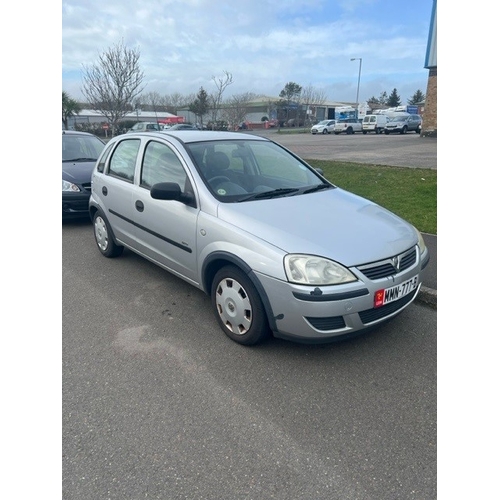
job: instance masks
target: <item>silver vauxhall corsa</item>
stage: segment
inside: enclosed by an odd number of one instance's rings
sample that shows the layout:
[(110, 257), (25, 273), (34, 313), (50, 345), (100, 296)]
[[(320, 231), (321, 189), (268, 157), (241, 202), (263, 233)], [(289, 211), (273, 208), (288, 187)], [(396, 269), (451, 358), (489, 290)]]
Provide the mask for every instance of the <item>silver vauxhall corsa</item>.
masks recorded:
[(257, 344), (269, 335), (302, 342), (327, 342), (348, 337), (380, 324), (399, 313), (413, 301), (420, 289), (422, 272), (430, 257), (419, 230), (381, 206), (337, 187), (326, 180), (320, 173), (283, 147), (265, 138), (237, 132), (171, 131), (161, 132), (131, 133), (115, 137), (107, 145), (94, 168), (89, 206), (98, 250), (106, 257), (116, 257), (126, 247), (206, 292), (211, 298), (214, 313), (222, 329), (232, 340), (245, 345)]

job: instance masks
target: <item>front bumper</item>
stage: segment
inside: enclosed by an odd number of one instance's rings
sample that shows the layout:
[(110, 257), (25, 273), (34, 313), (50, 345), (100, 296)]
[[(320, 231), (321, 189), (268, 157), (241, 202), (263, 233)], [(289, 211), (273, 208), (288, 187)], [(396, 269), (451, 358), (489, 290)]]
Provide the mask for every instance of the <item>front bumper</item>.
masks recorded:
[(76, 218), (80, 218), (89, 217), (89, 205), (90, 193), (85, 191), (80, 193), (62, 192), (62, 219)]
[[(301, 342), (321, 343), (342, 339), (375, 327), (400, 313), (416, 298), (421, 286), (422, 270), (428, 259), (428, 251), (421, 256), (415, 248), (415, 261), (401, 272), (379, 278), (372, 272), (373, 279), (368, 278), (364, 273), (368, 269), (355, 268), (349, 269), (358, 277), (359, 281), (343, 285), (314, 287), (303, 286), (281, 281), (265, 275), (257, 275), (266, 293), (270, 309), (268, 316), (275, 336)], [(415, 276), (419, 277), (417, 287), (408, 295), (380, 307), (374, 307), (375, 292), (402, 284)]]

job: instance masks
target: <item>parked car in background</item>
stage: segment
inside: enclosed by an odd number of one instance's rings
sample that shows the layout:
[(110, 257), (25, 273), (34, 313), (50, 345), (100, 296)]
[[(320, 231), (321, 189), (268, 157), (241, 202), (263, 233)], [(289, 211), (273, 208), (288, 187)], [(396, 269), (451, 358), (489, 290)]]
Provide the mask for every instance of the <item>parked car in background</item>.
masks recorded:
[(341, 133), (344, 133), (348, 135), (353, 134), (357, 132), (362, 132), (362, 119), (342, 119), (341, 120), (337, 120), (334, 126), (334, 134), (337, 135)]
[(382, 114), (373, 114), (364, 116), (362, 124), (362, 131), (364, 135), (370, 132), (374, 132), (378, 134), (382, 133), (387, 122), (387, 116)]
[(162, 130), (162, 126), (159, 124), (155, 122), (137, 122), (129, 131), (128, 129), (128, 133), (139, 132), (147, 132), (158, 131)]
[(93, 173), (90, 206), (97, 249), (106, 257), (116, 257), (128, 248), (205, 292), (211, 299), (211, 306), (222, 331), (234, 341), (246, 345), (256, 344), (270, 335), (303, 342), (327, 342), (348, 337), (376, 326), (398, 314), (414, 300), (421, 287), (423, 270), (430, 257), (421, 234), (410, 224), (377, 204), (342, 189), (327, 181), (317, 170), (273, 141), (257, 135), (233, 132), (179, 130), (162, 133), (120, 135), (110, 140), (97, 162)]
[(105, 145), (102, 140), (90, 133), (62, 130), (62, 219), (89, 218), (89, 200), (91, 189), (91, 176), (96, 162)]
[(325, 134), (329, 134), (334, 131), (334, 126), (336, 122), (336, 120), (323, 120), (318, 123), (312, 126), (311, 128), (311, 132), (313, 135), (318, 133)]
[(292, 118), (287, 121), (286, 124), (289, 127), (303, 127), (304, 125), (304, 120), (301, 118)]
[(420, 133), (421, 129), (422, 118), (417, 114), (413, 114), (401, 113), (401, 116), (394, 115), (389, 117), (386, 125), (384, 129), (385, 134), (396, 133), (405, 134), (408, 132), (413, 132)]
[(183, 123), (179, 124), (175, 124), (171, 126), (168, 130), (170, 133), (170, 131), (181, 130), (198, 130), (200, 129), (196, 126), (191, 124), (186, 123)]

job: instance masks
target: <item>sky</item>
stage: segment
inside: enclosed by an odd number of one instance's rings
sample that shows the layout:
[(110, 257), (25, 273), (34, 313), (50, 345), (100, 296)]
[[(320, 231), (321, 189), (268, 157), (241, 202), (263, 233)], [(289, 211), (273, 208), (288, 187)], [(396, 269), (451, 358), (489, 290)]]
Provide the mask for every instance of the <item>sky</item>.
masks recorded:
[(195, 94), (203, 87), (209, 94), (217, 90), (216, 83), (227, 73), (231, 74), (233, 83), (226, 88), (223, 98), (247, 92), (269, 96), (278, 96), (288, 82), (294, 82), (303, 87), (311, 86), (324, 94), (327, 100), (355, 103), (359, 89), (359, 103), (396, 89), (403, 105), (418, 91), (426, 93), (428, 70), (424, 68), (433, 0), (406, 1), (394, 0), (258, 0), (249, 1), (219, 0), (151, 0), (144, 2), (125, 0), (62, 0), (62, 89), (76, 100), (83, 100), (82, 87), (84, 69), (98, 62), (99, 55), (120, 43), (140, 53), (139, 65), (144, 74), (145, 92), (157, 92), (162, 96), (177, 93), (184, 95)]

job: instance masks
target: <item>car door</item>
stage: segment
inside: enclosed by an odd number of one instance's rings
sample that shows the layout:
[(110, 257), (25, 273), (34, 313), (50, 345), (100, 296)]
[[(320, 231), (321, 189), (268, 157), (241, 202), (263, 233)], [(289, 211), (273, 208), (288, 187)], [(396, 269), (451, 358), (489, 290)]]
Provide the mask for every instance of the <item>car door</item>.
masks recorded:
[(139, 138), (121, 140), (113, 150), (103, 176), (94, 176), (92, 189), (96, 191), (96, 195), (101, 201), (100, 205), (104, 210), (116, 238), (127, 245), (134, 246), (135, 236), (135, 230), (133, 222), (132, 197), (137, 159), (141, 143)]
[(191, 192), (194, 196), (193, 182), (189, 175), (181, 158), (169, 144), (155, 140), (149, 140), (143, 150), (139, 181), (136, 185), (132, 201), (136, 231), (136, 246), (145, 256), (176, 274), (198, 285), (196, 242), (197, 232), (196, 228), (199, 210), (196, 203), (189, 204), (178, 200), (163, 200), (153, 199), (150, 194), (151, 187), (155, 184), (161, 182), (173, 182), (179, 184), (182, 192)]

